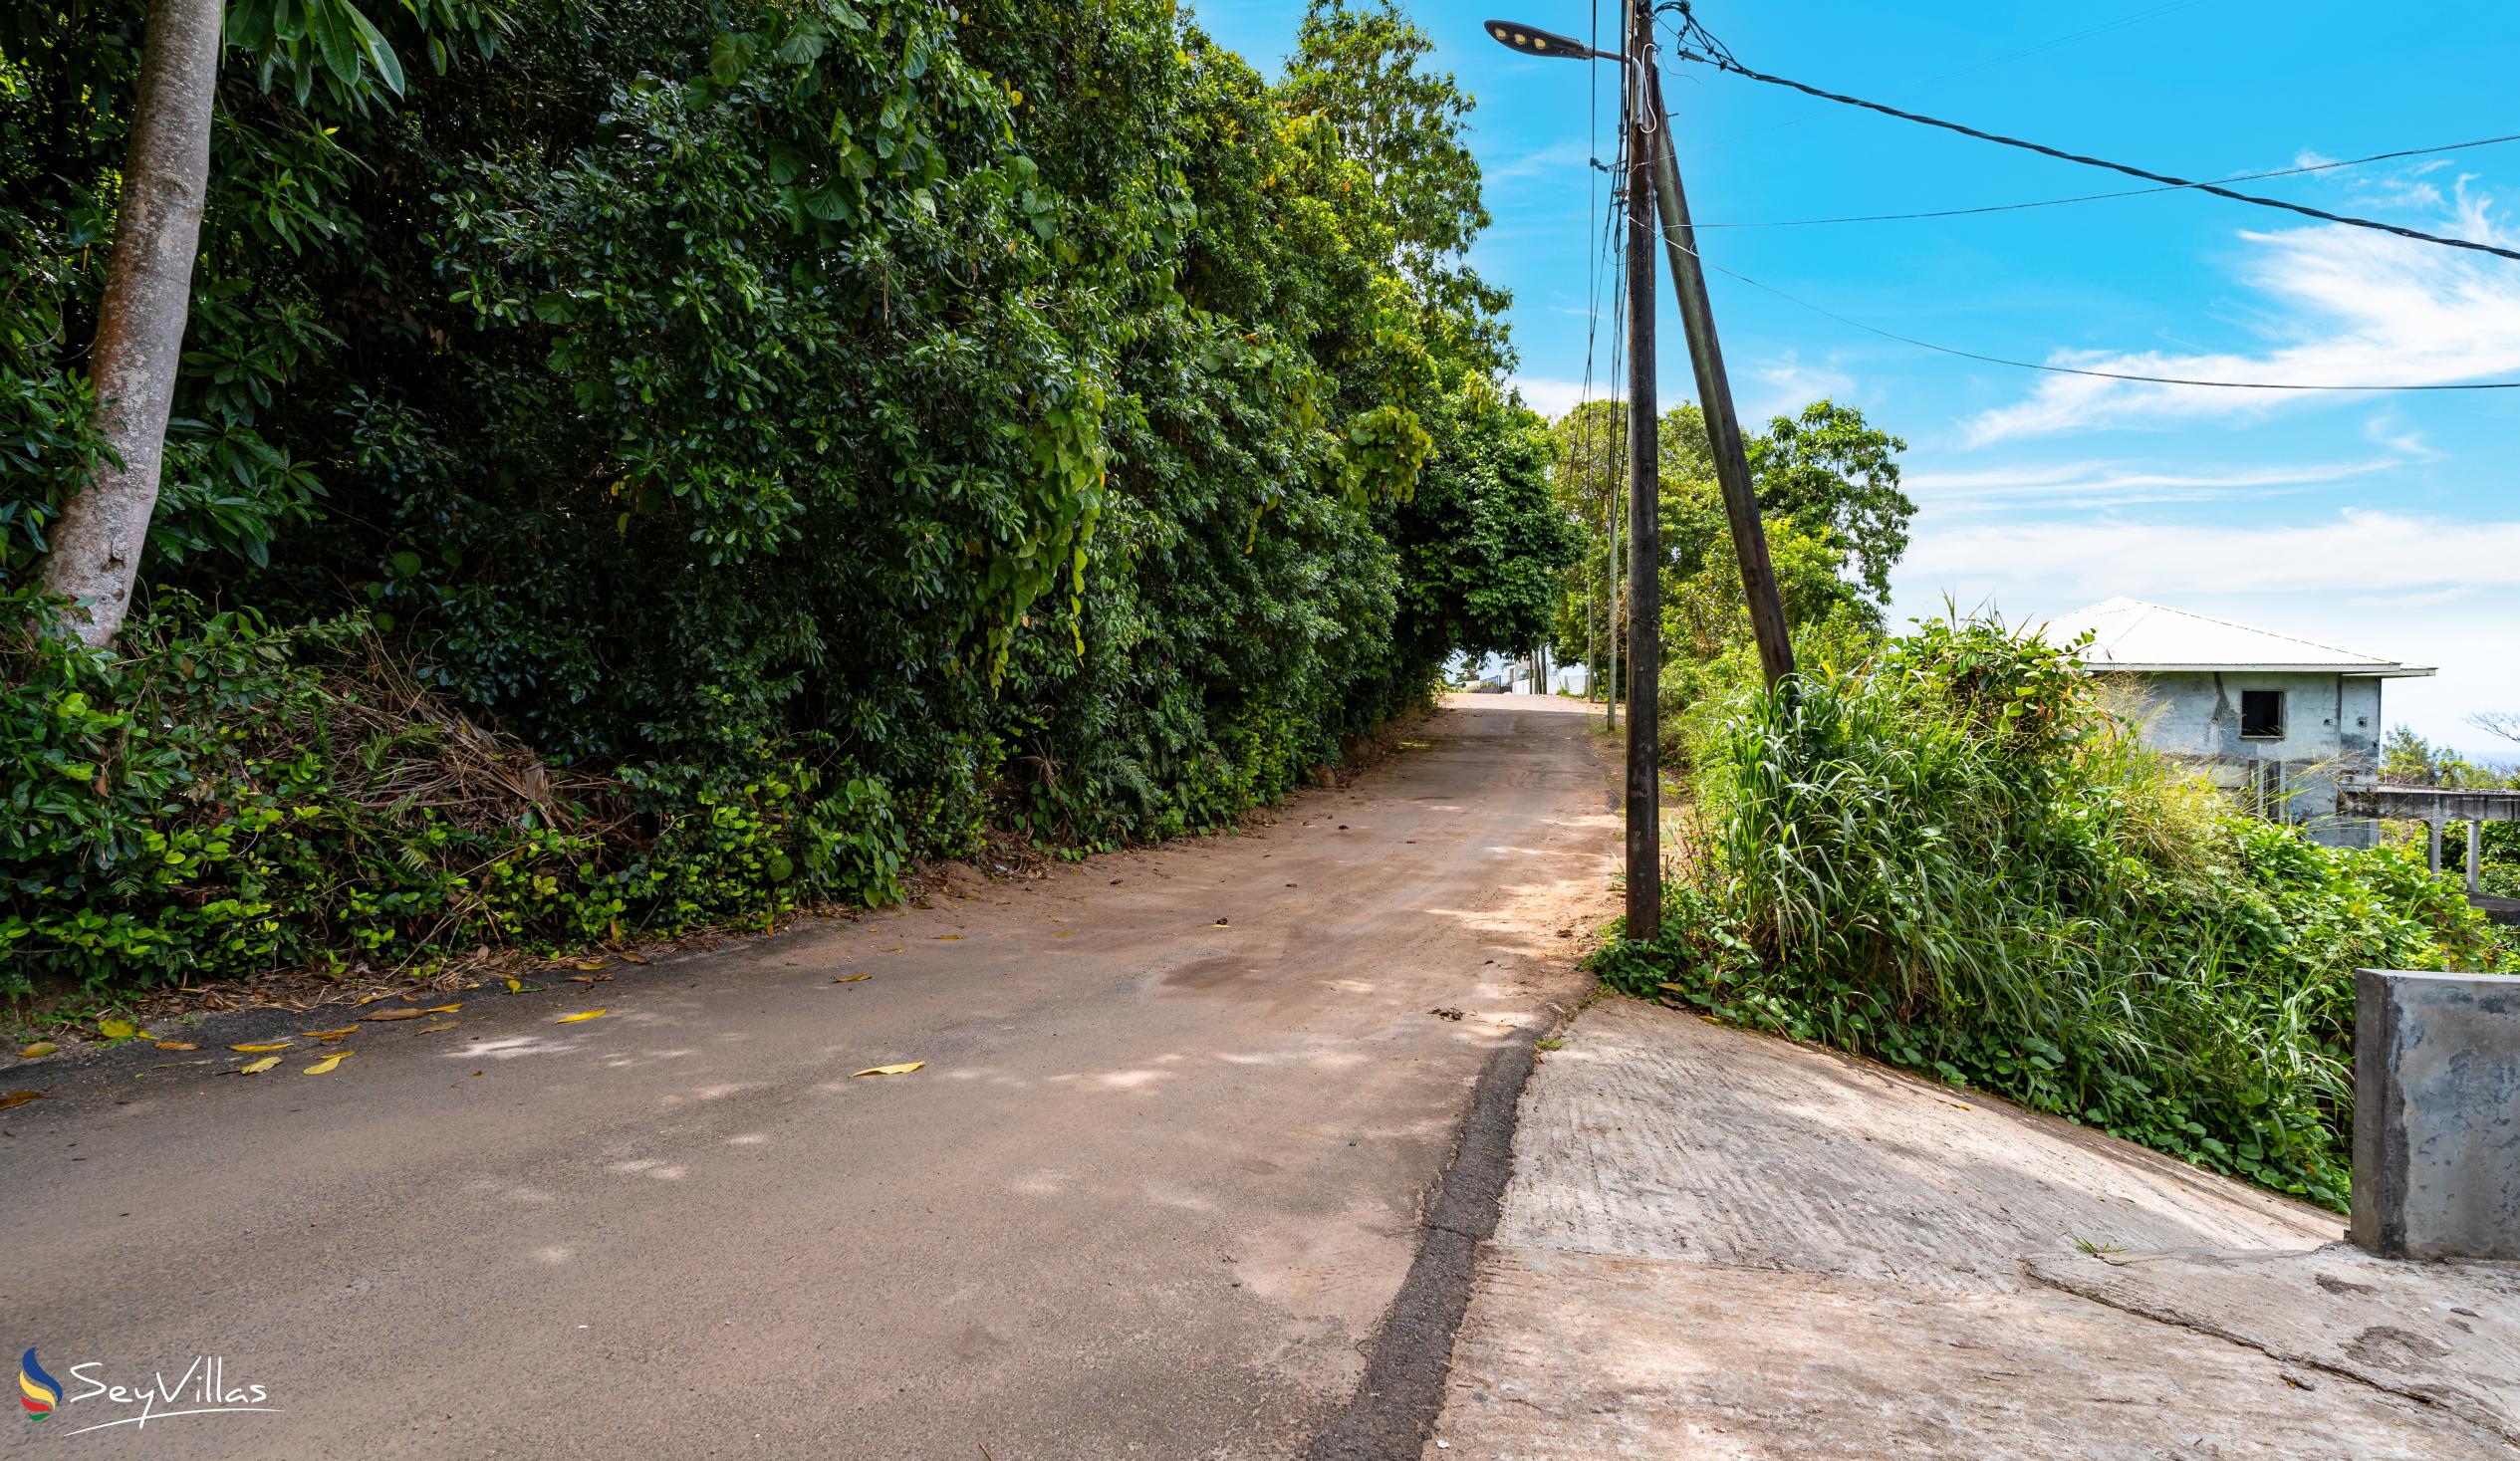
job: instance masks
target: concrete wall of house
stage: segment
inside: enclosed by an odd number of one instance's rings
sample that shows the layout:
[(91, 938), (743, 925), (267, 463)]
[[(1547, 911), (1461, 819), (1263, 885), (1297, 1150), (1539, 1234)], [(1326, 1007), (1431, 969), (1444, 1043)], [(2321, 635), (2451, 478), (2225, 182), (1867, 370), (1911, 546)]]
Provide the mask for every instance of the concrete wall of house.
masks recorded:
[[(2112, 673), (2143, 707), (2145, 743), (2168, 754), (2198, 761), (2216, 783), (2260, 805), (2266, 813), (2304, 826), (2317, 840), (2337, 846), (2376, 846), (2378, 823), (2336, 815), (2336, 778), (2343, 773), (2376, 771), (2383, 725), (2380, 678), (2337, 674), (2197, 671), (2168, 673)], [(2282, 735), (2271, 739), (2242, 735), (2242, 692), (2269, 689), (2283, 694)]]

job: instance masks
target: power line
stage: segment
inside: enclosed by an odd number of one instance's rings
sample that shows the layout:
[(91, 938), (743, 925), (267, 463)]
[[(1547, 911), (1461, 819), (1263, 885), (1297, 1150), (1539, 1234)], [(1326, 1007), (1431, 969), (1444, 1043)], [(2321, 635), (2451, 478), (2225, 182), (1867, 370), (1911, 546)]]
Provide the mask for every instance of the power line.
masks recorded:
[(1673, 238), (1673, 245), (1698, 257), (1703, 266), (1804, 309), (1859, 330), (1911, 347), (1988, 364), (2045, 372), (2146, 383), (2256, 390), (2346, 392), (2495, 390), (2520, 389), (2520, 380), (2475, 382), (2393, 384), (2281, 382), (2210, 380), (2093, 369), (2017, 360), (1954, 348), (1901, 335), (1838, 313), (1743, 274), (1706, 261), (1691, 245)]
[[(2180, 183), (2038, 200), (1929, 211), (1781, 220), (1694, 223), (1696, 229), (1776, 228), (1960, 217), (2147, 195), (2197, 188), (2208, 184)], [(2225, 183), (2291, 176), (2365, 165), (2374, 162), (2487, 146), (2520, 140), (2518, 133), (2447, 144), (2386, 152), (2346, 160), (2322, 162), (2281, 169), (2235, 174), (2214, 180)]]
[[(2236, 191), (2211, 183), (2186, 179), (2013, 137), (1856, 98), (1753, 70), (1738, 62), (1682, 8), (1685, 26), (1677, 53), (1681, 59), (1693, 60), (1757, 82), (1790, 89), (1822, 99), (2064, 160), (2114, 171), (2178, 188), (2192, 189), (2251, 204), (2288, 211), (2326, 221), (2383, 232), (2413, 240), (2520, 260), (2520, 251), (2482, 242), (2439, 235), (2381, 221), (2336, 213), (2302, 204)], [(1690, 49), (1687, 38), (1698, 39), (1706, 49)]]
[[(1929, 87), (1944, 81), (2069, 44), (2199, 4), (2203, 0), (2171, 0), (2162, 4), (2107, 22), (1925, 78), (1920, 84)], [(1692, 155), (1739, 141), (1804, 124), (1809, 119), (1803, 118), (1758, 127), (1691, 146), (1688, 150)], [(1666, 2), (1656, 9), (1667, 10), (1674, 8)]]

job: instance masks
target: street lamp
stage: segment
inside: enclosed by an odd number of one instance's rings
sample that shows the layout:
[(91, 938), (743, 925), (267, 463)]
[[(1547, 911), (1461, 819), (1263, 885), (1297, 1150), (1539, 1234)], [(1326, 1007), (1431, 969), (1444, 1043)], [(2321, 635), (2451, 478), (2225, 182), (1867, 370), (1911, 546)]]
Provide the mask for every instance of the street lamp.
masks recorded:
[(1486, 21), (1491, 38), (1527, 56), (1632, 60), (1623, 94), (1628, 175), (1626, 180), (1630, 491), (1629, 732), (1626, 783), (1627, 934), (1648, 940), (1660, 931), (1658, 767), (1659, 566), (1652, 237), (1658, 231), (1669, 257), (1708, 437), (1766, 680), (1790, 697), (1794, 664), (1790, 641), (1672, 145), (1653, 59), (1653, 15), (1650, 0), (1630, 0), (1625, 55), (1601, 52), (1574, 39), (1515, 22)]
[(1583, 60), (1600, 59), (1621, 60), (1619, 53), (1599, 51), (1578, 40), (1517, 22), (1490, 19), (1483, 23), (1492, 38), (1514, 50), (1530, 55)]

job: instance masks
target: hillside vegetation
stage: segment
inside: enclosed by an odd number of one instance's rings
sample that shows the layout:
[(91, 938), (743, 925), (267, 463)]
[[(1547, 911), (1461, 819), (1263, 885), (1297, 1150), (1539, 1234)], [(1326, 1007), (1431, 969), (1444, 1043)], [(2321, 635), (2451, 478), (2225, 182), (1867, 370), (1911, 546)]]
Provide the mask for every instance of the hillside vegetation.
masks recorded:
[(1394, 10), (1314, 5), (1285, 74), (1269, 80), (1158, 1), (594, 1), (236, 0), (218, 85), (210, 185), (163, 482), (133, 617), (110, 649), (48, 636), (35, 577), (52, 524), (98, 460), (87, 377), (145, 5), (12, 6), (0, 32), (0, 989), (176, 981), (310, 963), (418, 968), (479, 945), (546, 947), (894, 894), (904, 859), (970, 853), (995, 830), (1074, 849), (1212, 828), (1286, 791), (1350, 737), (1423, 697), (1449, 650), (1533, 642), (1554, 603), (1546, 573), (1514, 593), (1506, 561), (1567, 562), (1575, 548), (1549, 494), (1545, 424), (1504, 393), (1503, 298), (1460, 262), (1487, 218), (1461, 128), (1469, 104)]

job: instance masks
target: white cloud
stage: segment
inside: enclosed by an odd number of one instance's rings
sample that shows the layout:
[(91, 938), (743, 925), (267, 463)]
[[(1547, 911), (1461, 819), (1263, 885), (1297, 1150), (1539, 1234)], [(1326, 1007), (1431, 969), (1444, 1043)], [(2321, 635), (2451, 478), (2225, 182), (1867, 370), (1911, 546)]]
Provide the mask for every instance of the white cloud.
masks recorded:
[(2194, 503), (2267, 497), (2306, 490), (2390, 469), (2399, 463), (2389, 458), (2356, 462), (2289, 466), (2152, 469), (2116, 461), (2085, 461), (1962, 471), (1906, 473), (1901, 483), (1930, 515), (1941, 516), (2023, 510), (2088, 510), (2162, 503)]
[(1921, 525), (1899, 577), (1920, 586), (2031, 582), (2084, 600), (2124, 595), (2154, 598), (2201, 594), (2373, 594), (2443, 589), (2520, 589), (2520, 521), (2468, 522), (2348, 508), (2320, 521), (2233, 526), (2101, 520), (1989, 523), (1939, 531)]
[[(2205, 354), (2059, 352), (2048, 358), (2052, 365), (2136, 374), (2296, 384), (2351, 382), (2402, 386), (2520, 375), (2520, 271), (2505, 261), (2338, 225), (2242, 236), (2257, 248), (2241, 280), (2271, 298), (2279, 313), (2264, 350)], [(2129, 427), (2256, 413), (2301, 400), (2306, 393), (2153, 384), (2081, 376), (2052, 376), (2019, 402), (1982, 413), (1962, 425), (1970, 445), (2092, 428)], [(2489, 200), (2466, 191), (2463, 178), (2455, 196), (2456, 234), (2500, 242), (2488, 214)]]
[(1797, 412), (1805, 405), (1826, 398), (1850, 402), (1857, 388), (1856, 378), (1832, 363), (1815, 365), (1802, 362), (1798, 352), (1789, 349), (1780, 356), (1752, 367), (1749, 373), (1767, 388), (1746, 392), (1748, 398), (1742, 409), (1746, 429), (1779, 414)]
[[(1582, 381), (1551, 377), (1516, 375), (1509, 380), (1509, 385), (1520, 392), (1524, 403), (1532, 409), (1552, 419), (1563, 416), (1587, 397), (1587, 388)], [(1600, 399), (1610, 396), (1608, 386), (1596, 381), (1590, 388), (1590, 398)]]

